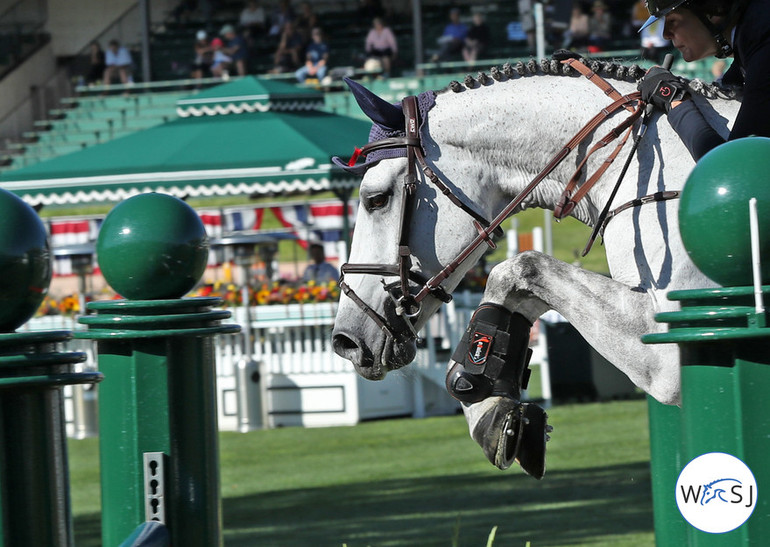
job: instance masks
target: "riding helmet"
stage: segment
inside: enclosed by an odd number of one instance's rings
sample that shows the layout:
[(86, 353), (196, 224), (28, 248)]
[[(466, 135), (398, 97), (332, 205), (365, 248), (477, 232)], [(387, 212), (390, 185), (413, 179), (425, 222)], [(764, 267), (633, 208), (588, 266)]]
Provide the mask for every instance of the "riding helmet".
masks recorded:
[[(696, 15), (715, 40), (717, 47), (716, 58), (724, 58), (732, 55), (733, 51), (731, 46), (724, 36), (724, 32), (728, 25), (738, 20), (738, 16), (746, 4), (746, 0), (718, 0), (714, 1), (684, 0), (644, 0), (650, 16), (638, 31), (640, 32), (659, 19), (665, 16), (677, 8), (686, 7)], [(712, 22), (708, 15), (724, 15), (723, 23), (716, 25)]]
[(660, 18), (664, 17), (669, 13), (689, 0), (645, 0), (646, 7), (651, 15), (639, 30), (640, 32), (652, 24)]

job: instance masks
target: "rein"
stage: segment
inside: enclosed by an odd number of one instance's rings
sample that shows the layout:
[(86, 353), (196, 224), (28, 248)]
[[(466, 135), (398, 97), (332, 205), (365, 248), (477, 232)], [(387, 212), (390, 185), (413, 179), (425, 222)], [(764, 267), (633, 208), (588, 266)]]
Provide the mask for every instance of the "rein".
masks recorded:
[[(598, 113), (581, 128), (514, 199), (492, 220), (488, 221), (457, 197), (427, 164), (422, 150), (416, 96), (404, 97), (402, 104), (405, 120), (405, 136), (382, 139), (356, 149), (348, 165), (353, 166), (361, 155), (365, 156), (373, 151), (388, 148), (405, 147), (407, 151), (407, 173), (403, 180), (404, 197), (401, 201), (398, 263), (390, 265), (345, 263), (341, 267), (340, 288), (350, 298), (384, 331), (395, 340), (417, 339), (418, 335), (412, 320), (419, 315), (422, 301), (430, 295), (446, 303), (453, 297), (440, 285), (483, 243), (492, 248), (496, 246), (491, 236), (500, 237), (502, 233), (501, 224), (562, 161), (612, 115), (624, 109), (630, 112), (629, 116), (595, 144), (581, 162), (564, 191), (554, 212), (557, 220), (568, 215), (601, 177), (625, 144), (643, 110), (639, 91), (622, 95), (605, 80), (585, 66), (578, 58), (561, 61), (578, 70), (614, 101)], [(421, 171), (455, 205), (473, 218), (473, 224), (478, 234), (451, 262), (429, 279), (419, 272), (412, 271), (411, 253), (408, 242), (410, 222), (417, 182), (415, 163), (419, 164)], [(361, 299), (344, 280), (345, 274), (365, 274), (398, 276), (399, 281), (388, 284), (381, 278), (383, 286), (395, 305), (395, 312), (404, 322), (406, 329), (398, 332), (378, 313)], [(595, 173), (573, 194), (575, 188), (583, 173), (588, 157), (614, 140), (619, 138), (622, 133), (623, 137)], [(413, 296), (409, 290), (411, 280), (422, 287)], [(603, 224), (619, 212), (615, 209)]]

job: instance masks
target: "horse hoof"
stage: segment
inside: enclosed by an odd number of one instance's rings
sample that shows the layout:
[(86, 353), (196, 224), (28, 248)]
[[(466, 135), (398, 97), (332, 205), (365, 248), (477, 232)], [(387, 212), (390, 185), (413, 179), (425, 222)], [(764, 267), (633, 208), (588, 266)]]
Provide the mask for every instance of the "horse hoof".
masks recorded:
[(547, 414), (540, 406), (529, 403), (520, 403), (512, 399), (501, 398), (477, 423), (472, 434), (474, 439), (482, 448), (489, 461), (501, 470), (508, 469), (515, 460), (526, 473), (537, 479), (541, 479), (545, 473), (545, 451), (548, 434), (553, 428), (547, 424)]

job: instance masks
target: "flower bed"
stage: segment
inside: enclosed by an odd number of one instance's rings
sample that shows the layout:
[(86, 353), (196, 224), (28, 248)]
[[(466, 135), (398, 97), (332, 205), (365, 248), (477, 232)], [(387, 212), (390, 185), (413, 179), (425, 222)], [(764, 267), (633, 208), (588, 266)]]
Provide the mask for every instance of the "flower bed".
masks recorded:
[[(340, 290), (335, 280), (327, 283), (317, 283), (311, 281), (305, 284), (296, 285), (287, 283), (275, 282), (268, 284), (263, 284), (257, 287), (248, 287), (248, 305), (253, 306), (299, 304), (330, 302), (335, 302), (339, 300)], [(241, 287), (231, 283), (217, 282), (213, 284), (207, 284), (190, 294), (190, 296), (216, 296), (223, 299), (225, 307), (243, 305), (243, 291)]]
[[(297, 285), (284, 282), (276, 282), (255, 287), (248, 287), (248, 306), (258, 306), (305, 304), (335, 302), (339, 300), (340, 290), (336, 282), (320, 283), (310, 282)], [(45, 298), (36, 313), (36, 317), (61, 315), (73, 317), (81, 313), (81, 306), (79, 294), (72, 294), (61, 297), (55, 297), (49, 294)], [(217, 282), (212, 284), (206, 284), (189, 294), (188, 297), (212, 296), (223, 298), (223, 307), (235, 307), (243, 305), (242, 299), (243, 293), (242, 288), (232, 283)], [(87, 295), (85, 301), (116, 299), (123, 298), (111, 291), (105, 291), (97, 295)]]

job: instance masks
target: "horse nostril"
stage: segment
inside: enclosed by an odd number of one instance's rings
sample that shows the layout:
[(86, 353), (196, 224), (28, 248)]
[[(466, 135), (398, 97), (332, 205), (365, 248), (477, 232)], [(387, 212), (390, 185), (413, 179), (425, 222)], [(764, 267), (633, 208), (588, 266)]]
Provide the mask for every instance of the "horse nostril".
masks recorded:
[(333, 335), (333, 344), (335, 352), (351, 350), (359, 349), (358, 344), (347, 335), (338, 333)]
[(332, 340), (332, 347), (335, 352), (342, 357), (351, 361), (355, 364), (359, 363), (362, 352), (361, 348), (352, 338), (345, 334), (339, 333), (333, 335)]
[(333, 334), (332, 339), (332, 347), (335, 353), (344, 358), (352, 362), (358, 371), (364, 375), (374, 367), (374, 359), (371, 351), (349, 334), (338, 332)]

